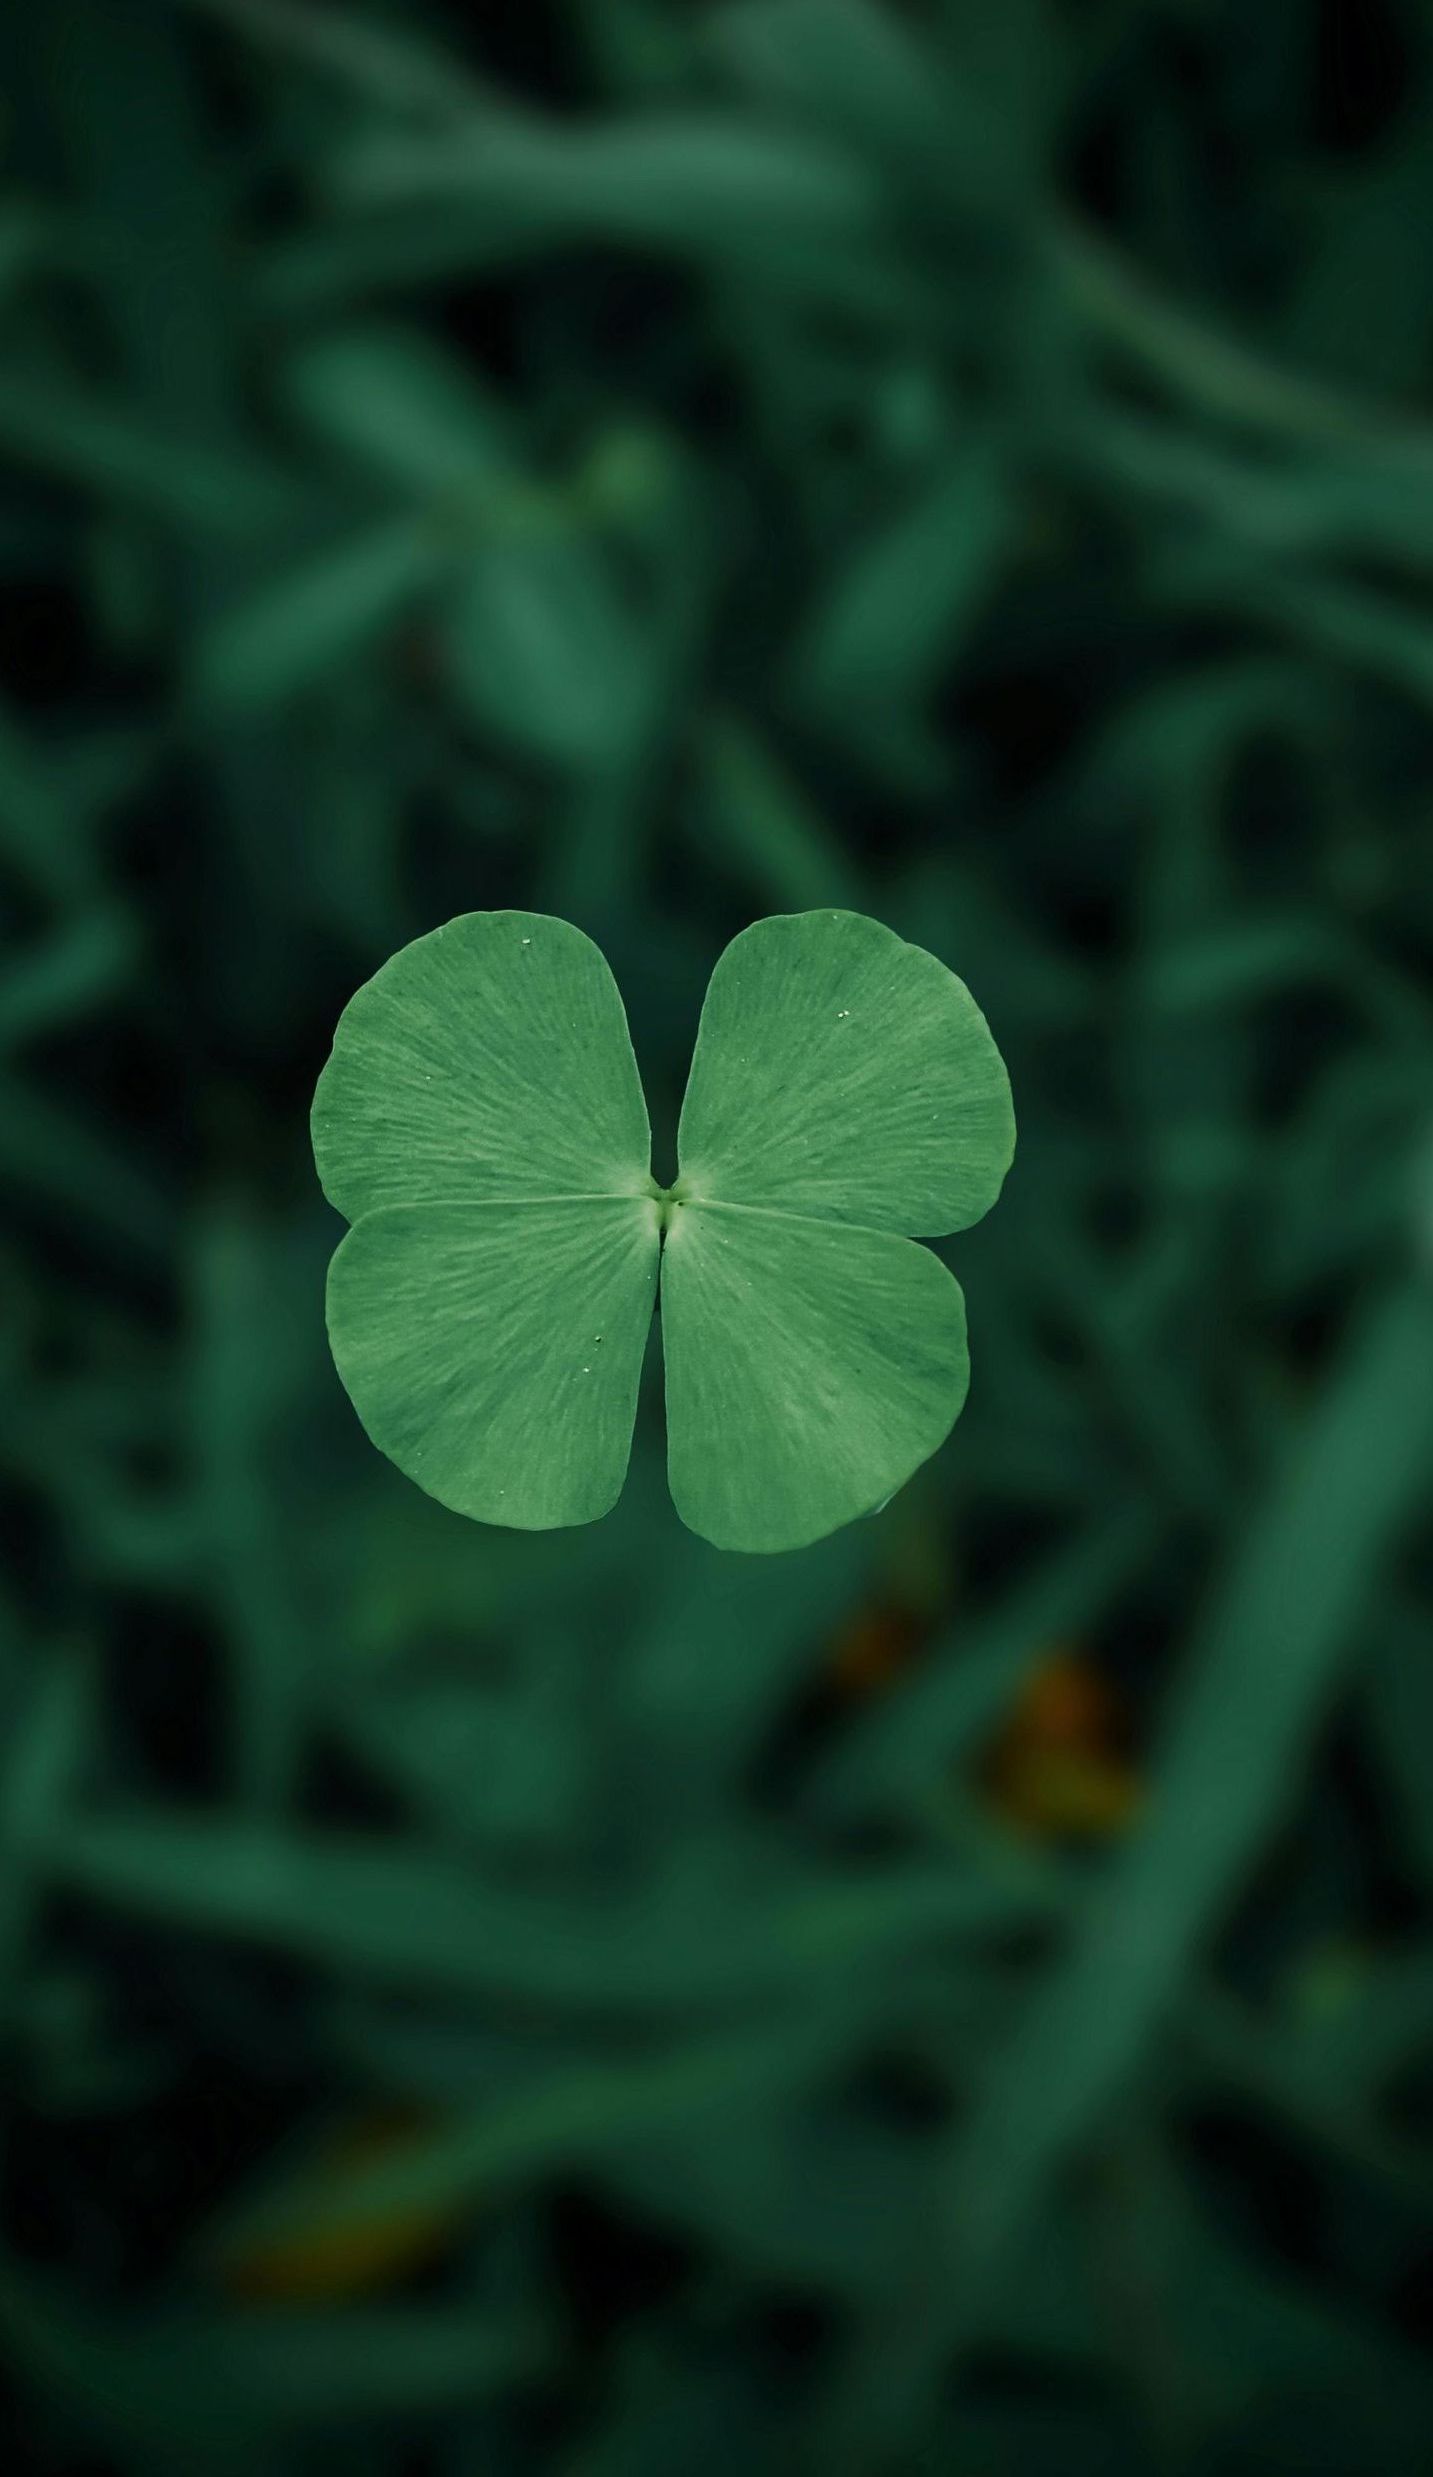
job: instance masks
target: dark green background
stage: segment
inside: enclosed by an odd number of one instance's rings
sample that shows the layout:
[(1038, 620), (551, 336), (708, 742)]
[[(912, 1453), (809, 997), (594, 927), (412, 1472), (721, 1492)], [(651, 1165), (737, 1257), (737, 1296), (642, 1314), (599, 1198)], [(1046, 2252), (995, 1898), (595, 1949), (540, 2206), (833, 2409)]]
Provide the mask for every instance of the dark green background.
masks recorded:
[[(292, 0), (13, 0), (0, 31), (0, 2335), (16, 2465), (267, 2477), (1412, 2477), (1433, 2430), (1433, 18), (1395, 0), (533, 0), (359, 12)], [(407, 938), (466, 908), (550, 908), (605, 946), (627, 999), (665, 1163), (705, 977), (728, 935), (773, 910), (851, 903), (918, 937), (969, 981), (1011, 1065), (1022, 1139), (997, 1212), (947, 1253), (967, 1286), (975, 1368), (970, 1406), (947, 1448), (874, 1522), (771, 1561), (722, 1558), (680, 1531), (661, 1474), (658, 1401), (619, 1511), (547, 1537), (465, 1527), (366, 1445), (328, 1361), (306, 1108), (341, 1004)], [(1052, 1797), (1015, 1793), (1027, 1681), (1054, 1653), (1085, 1683), (1097, 1831)]]

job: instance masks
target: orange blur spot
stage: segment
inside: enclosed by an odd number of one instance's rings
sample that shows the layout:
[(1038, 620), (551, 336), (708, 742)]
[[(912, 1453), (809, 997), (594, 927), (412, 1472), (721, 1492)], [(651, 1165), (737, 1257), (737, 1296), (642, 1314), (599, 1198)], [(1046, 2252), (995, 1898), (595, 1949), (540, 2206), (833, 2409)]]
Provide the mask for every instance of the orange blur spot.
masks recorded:
[(989, 1754), (985, 1775), (986, 1792), (1007, 1822), (1035, 1838), (1113, 1838), (1132, 1824), (1142, 1800), (1142, 1784), (1125, 1751), (1125, 1715), (1118, 1695), (1093, 1662), (1080, 1651), (1062, 1648), (1051, 1652), (1035, 1666)]

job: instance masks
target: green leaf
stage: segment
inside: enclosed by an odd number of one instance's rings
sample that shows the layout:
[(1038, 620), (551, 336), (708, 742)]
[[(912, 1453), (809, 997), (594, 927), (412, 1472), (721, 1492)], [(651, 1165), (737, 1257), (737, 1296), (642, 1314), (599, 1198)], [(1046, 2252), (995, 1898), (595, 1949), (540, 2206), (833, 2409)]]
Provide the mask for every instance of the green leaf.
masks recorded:
[(937, 959), (854, 913), (828, 911), (765, 921), (740, 936), (717, 965), (705, 1007), (680, 1131), (681, 1177), (665, 1194), (646, 1169), (651, 1137), (620, 998), (598, 950), (566, 923), (530, 914), (469, 915), (405, 948), (349, 1003), (314, 1102), (314, 1149), (328, 1196), (355, 1224), (330, 1267), (327, 1316), (335, 1361), (368, 1435), (407, 1474), (453, 1511), (523, 1529), (591, 1520), (614, 1504), (626, 1471), (663, 1240), (670, 1479), (682, 1519), (716, 1546), (762, 1553), (802, 1547), (884, 1504), (950, 1431), (968, 1387), (964, 1302), (950, 1273), (902, 1232), (965, 1227), (993, 1201), (1014, 1144), (1008, 1080), (987, 1028), (964, 987)]
[(620, 995), (600, 951), (576, 927), (548, 916), (512, 911), (463, 915), (403, 948), (360, 989), (343, 1013), (312, 1109), (314, 1149), (325, 1193), (347, 1219), (390, 1205), (650, 1194), (648, 1119)]
[(720, 1548), (775, 1552), (804, 1546), (884, 1502), (942, 1442), (962, 1407), (968, 1382), (964, 1303), (957, 1283), (933, 1254), (905, 1239), (881, 1232), (715, 1203), (676, 1206), (664, 1253), (662, 1285), (670, 1482), (681, 1519)]
[(681, 1518), (719, 1547), (766, 1553), (797, 1548), (882, 1505), (944, 1439), (962, 1407), (969, 1379), (963, 1297), (936, 1258), (894, 1234), (965, 1228), (993, 1202), (1013, 1152), (1009, 1083), (987, 1027), (962, 983), (935, 958), (860, 915), (831, 910), (757, 922), (720, 958), (707, 996), (679, 1131), (681, 1172), (663, 1269), (670, 1479)]
[(718, 962), (707, 994), (679, 1129), (682, 1194), (692, 1201), (720, 1200), (924, 1237), (958, 1231), (979, 1220), (995, 1200), (1014, 1151), (1014, 1124), (1008, 1079), (987, 1025), (964, 984), (935, 957), (860, 914), (836, 911), (775, 917), (755, 924), (732, 942)]
[(489, 1522), (536, 1530), (595, 1519), (615, 1504), (627, 1472), (640, 1376), (657, 1283), (660, 1213), (651, 1198), (598, 1197), (386, 1209), (363, 1217), (340, 1246), (329, 1273), (328, 1326), (336, 1364), (369, 1437), (407, 1474), (454, 1511)]
[(602, 956), (577, 929), (539, 915), (469, 915), (404, 948), (349, 1004), (314, 1103), (314, 1148), (329, 1197), (357, 1223), (330, 1267), (327, 1322), (337, 1367), (371, 1439), (443, 1504), (475, 1518), (531, 1530), (592, 1519), (611, 1508), (625, 1477), (657, 1274), (660, 1225), (646, 1166), (651, 1136), (620, 999)]

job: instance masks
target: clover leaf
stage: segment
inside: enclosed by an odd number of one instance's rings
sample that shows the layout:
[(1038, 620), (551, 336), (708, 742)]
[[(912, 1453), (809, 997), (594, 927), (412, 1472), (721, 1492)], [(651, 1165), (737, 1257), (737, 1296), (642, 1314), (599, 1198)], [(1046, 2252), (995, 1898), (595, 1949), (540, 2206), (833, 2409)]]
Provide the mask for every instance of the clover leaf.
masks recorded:
[(351, 1225), (329, 1269), (328, 1327), (336, 1365), (367, 1433), (404, 1472), (458, 1513), (531, 1530), (587, 1521), (611, 1509), (626, 1477), (644, 1353), (660, 1284), (671, 1491), (684, 1522), (721, 1548), (774, 1552), (804, 1545), (883, 1503), (943, 1441), (963, 1405), (969, 1373), (960, 1286), (919, 1239), (963, 1230), (990, 1208), (1014, 1151), (1009, 1081), (986, 1023), (963, 984), (934, 957), (860, 914), (822, 911), (763, 920), (737, 936), (716, 965), (704, 1007), (678, 1134), (678, 1179), (665, 1190), (650, 1175), (650, 1125), (620, 996), (600, 950), (568, 922), (505, 911), (461, 917), (400, 950), (349, 1002), (314, 1099), (314, 1149), (325, 1192)]

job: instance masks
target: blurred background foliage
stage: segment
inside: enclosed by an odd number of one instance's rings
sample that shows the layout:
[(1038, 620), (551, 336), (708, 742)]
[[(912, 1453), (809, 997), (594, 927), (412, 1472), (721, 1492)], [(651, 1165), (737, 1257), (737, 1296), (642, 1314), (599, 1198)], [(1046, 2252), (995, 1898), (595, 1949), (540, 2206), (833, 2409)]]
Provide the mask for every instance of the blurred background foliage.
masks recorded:
[[(1433, 21), (1416, 0), (530, 0), (343, 6), (272, 0), (18, 0), (4, 16), (0, 284), (0, 1471), (12, 1542), (0, 1608), (0, 2029), (4, 2058), (0, 2324), (16, 2467), (442, 2477), (1326, 2472), (1411, 2477), (1433, 2432), (1433, 128)], [(708, 968), (750, 917), (825, 903), (868, 909), (937, 950), (972, 983), (1013, 1069), (1022, 1147), (1000, 1210), (950, 1252), (971, 1300), (974, 1393), (952, 1442), (881, 1517), (790, 1559), (725, 1559), (680, 1531), (665, 1495), (654, 1392), (621, 1509), (592, 1530), (530, 1538), (464, 1526), (367, 1448), (328, 1363), (307, 1102), (343, 1000), (395, 945), (464, 908), (553, 908), (599, 937), (626, 993), (665, 1159)]]

